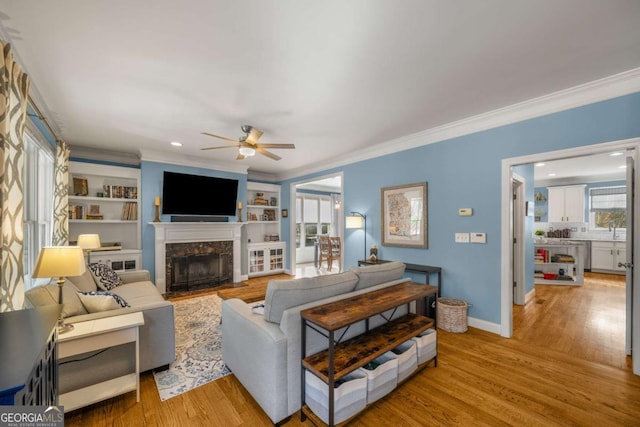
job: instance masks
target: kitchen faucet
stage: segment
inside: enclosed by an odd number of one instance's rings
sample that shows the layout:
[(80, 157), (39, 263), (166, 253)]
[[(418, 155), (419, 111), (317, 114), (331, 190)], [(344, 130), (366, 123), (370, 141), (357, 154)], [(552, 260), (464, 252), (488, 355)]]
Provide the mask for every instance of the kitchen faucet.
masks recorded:
[(615, 226), (613, 221), (610, 221), (609, 224), (609, 231), (612, 231), (612, 227), (613, 229), (613, 240), (616, 240), (616, 226)]

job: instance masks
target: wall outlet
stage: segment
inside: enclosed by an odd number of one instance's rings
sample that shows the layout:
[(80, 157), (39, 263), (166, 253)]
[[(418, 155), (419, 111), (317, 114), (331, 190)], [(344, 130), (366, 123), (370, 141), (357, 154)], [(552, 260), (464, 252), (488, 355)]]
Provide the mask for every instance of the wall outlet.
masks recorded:
[(469, 238), (469, 233), (455, 233), (455, 242), (458, 243), (469, 243), (470, 237)]

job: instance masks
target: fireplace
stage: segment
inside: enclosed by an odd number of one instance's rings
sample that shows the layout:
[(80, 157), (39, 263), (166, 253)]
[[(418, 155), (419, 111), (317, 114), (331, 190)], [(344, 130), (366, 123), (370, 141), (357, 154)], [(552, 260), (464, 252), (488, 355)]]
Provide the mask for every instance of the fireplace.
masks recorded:
[(233, 241), (214, 241), (211, 242), (170, 243), (166, 245), (166, 264), (167, 292), (196, 290), (216, 287), (233, 280)]
[[(161, 293), (169, 292), (169, 284), (172, 280), (173, 269), (171, 260), (167, 255), (167, 251), (172, 244), (191, 244), (195, 245), (206, 244), (201, 250), (197, 250), (195, 254), (218, 253), (218, 267), (211, 267), (213, 272), (218, 272), (218, 268), (222, 269), (219, 274), (228, 282), (242, 282), (241, 265), (241, 231), (243, 224), (227, 222), (222, 223), (210, 222), (153, 222), (149, 224), (155, 228), (155, 279), (156, 285)], [(232, 242), (231, 249), (226, 247), (217, 251), (203, 249), (208, 245), (222, 242)], [(179, 256), (187, 256), (186, 251)], [(225, 278), (230, 275), (230, 280)], [(177, 277), (182, 280), (181, 276)]]

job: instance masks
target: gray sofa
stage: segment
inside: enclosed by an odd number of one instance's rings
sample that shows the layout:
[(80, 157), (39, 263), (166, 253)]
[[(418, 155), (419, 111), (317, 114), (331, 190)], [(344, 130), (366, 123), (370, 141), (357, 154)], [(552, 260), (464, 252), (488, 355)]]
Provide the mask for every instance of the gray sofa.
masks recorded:
[[(63, 314), (66, 323), (74, 323), (134, 312), (143, 311), (144, 325), (139, 328), (140, 356), (140, 372), (168, 365), (175, 360), (175, 332), (173, 303), (166, 301), (156, 287), (150, 280), (150, 273), (146, 270), (125, 271), (118, 274), (123, 284), (107, 291), (123, 298), (130, 306), (103, 311), (89, 310), (82, 304), (78, 291), (87, 292), (99, 290), (92, 274), (88, 269), (82, 276), (67, 278), (63, 288)], [(94, 352), (87, 354), (85, 360), (81, 357), (74, 357), (69, 360), (61, 360), (59, 366), (59, 393), (83, 387), (131, 372), (135, 369), (135, 360), (132, 356), (134, 349), (134, 343), (123, 345), (112, 347), (105, 351), (94, 355)], [(50, 284), (36, 287), (26, 292), (25, 304), (27, 308), (57, 303), (58, 293), (57, 284), (52, 280)]]
[[(263, 308), (259, 308), (256, 303), (246, 303), (239, 299), (224, 300), (222, 304), (222, 353), (224, 362), (276, 425), (301, 409), (301, 325), (300, 310), (390, 286), (411, 280), (403, 277), (405, 265), (399, 261), (373, 266), (358, 268), (336, 274), (288, 280), (271, 280), (268, 284)], [(310, 355), (327, 348), (327, 338), (307, 327), (306, 354)], [(364, 321), (350, 326), (343, 339), (364, 333), (365, 325)], [(371, 329), (385, 322), (379, 315), (369, 319)], [(393, 315), (394, 319), (407, 313), (407, 306), (400, 307)], [(383, 314), (387, 316), (393, 314), (391, 310)], [(341, 337), (342, 330), (335, 335)]]

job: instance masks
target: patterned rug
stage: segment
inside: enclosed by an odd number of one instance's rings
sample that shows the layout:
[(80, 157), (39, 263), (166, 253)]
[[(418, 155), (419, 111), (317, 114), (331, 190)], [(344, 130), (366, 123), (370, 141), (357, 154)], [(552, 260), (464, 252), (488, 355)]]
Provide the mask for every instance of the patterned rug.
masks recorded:
[(221, 334), (220, 330), (221, 300), (217, 295), (209, 295), (200, 297), (176, 301), (174, 305), (176, 336), (176, 359), (166, 371), (154, 373), (154, 376), (161, 400), (163, 401), (229, 374), (230, 372), (222, 360), (221, 351)]

